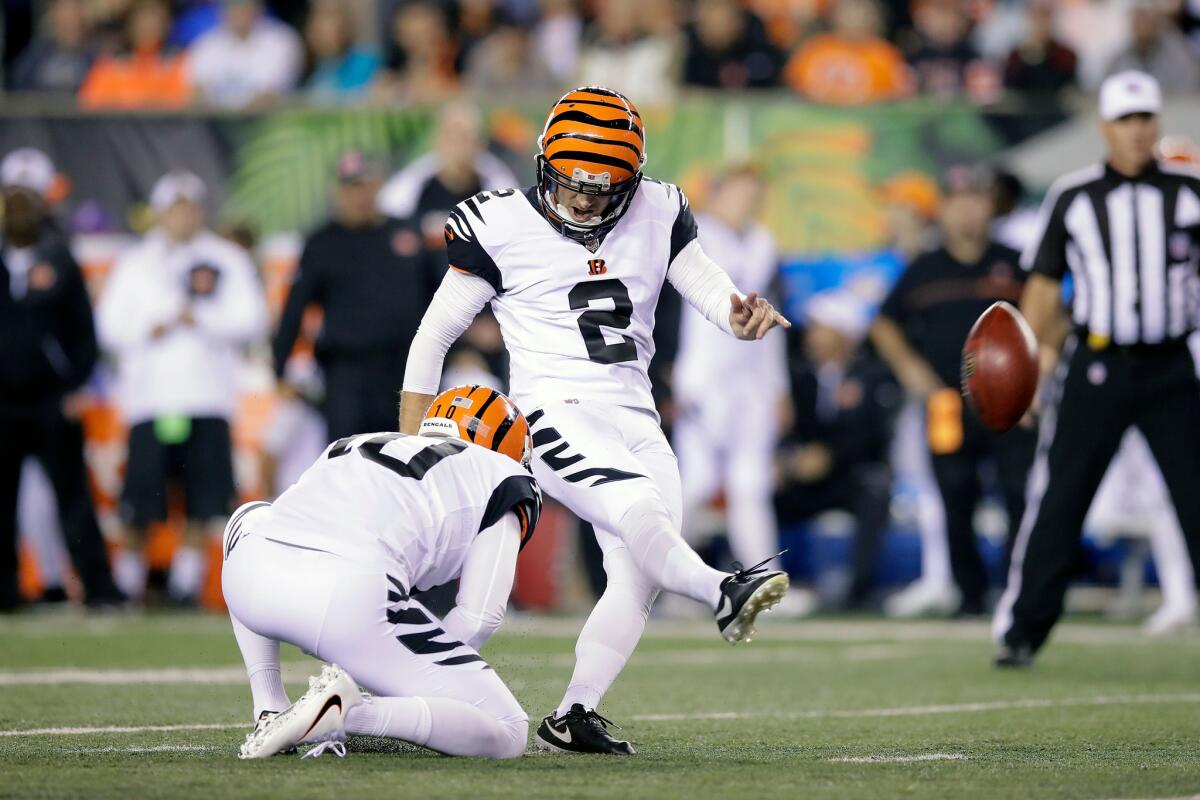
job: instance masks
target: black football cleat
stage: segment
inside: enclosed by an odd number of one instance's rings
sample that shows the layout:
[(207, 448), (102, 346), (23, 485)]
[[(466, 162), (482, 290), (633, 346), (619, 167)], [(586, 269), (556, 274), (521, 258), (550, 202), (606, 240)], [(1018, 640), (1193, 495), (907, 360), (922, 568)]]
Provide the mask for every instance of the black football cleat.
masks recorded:
[(1033, 652), (1030, 646), (1024, 643), (1015, 645), (1004, 644), (1000, 646), (994, 658), (994, 666), (998, 668), (1011, 669), (1027, 669), (1033, 666)]
[(732, 644), (751, 640), (755, 632), (754, 624), (758, 614), (778, 604), (785, 594), (789, 586), (789, 579), (786, 573), (779, 571), (770, 571), (764, 566), (773, 559), (768, 559), (747, 569), (734, 562), (735, 572), (721, 582), (721, 597), (715, 615), (718, 628), (724, 639)]
[(110, 581), (97, 587), (86, 589), (84, 605), (90, 610), (110, 610), (122, 608), (129, 602), (127, 596), (123, 593)]
[(636, 751), (630, 742), (616, 739), (608, 732), (607, 726), (615, 724), (592, 710), (587, 710), (580, 704), (574, 704), (563, 717), (557, 719), (553, 713), (544, 718), (537, 730), (535, 744), (540, 749), (553, 752), (597, 754), (634, 755)]

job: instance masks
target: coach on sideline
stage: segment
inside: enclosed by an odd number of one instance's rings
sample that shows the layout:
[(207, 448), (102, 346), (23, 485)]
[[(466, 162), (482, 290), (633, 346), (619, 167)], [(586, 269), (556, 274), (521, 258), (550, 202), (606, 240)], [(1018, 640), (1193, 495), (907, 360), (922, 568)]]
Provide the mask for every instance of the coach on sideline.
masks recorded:
[[(1020, 306), (1038, 339), (1045, 365), (1059, 358), (1053, 379), (1042, 381), (1040, 441), (1028, 488), (1028, 506), (1016, 540), (1007, 586), (992, 623), (999, 666), (1027, 666), (1058, 619), (1076, 560), (1084, 516), (1126, 429), (1134, 424), (1142, 431), (1161, 469), (1187, 541), (1196, 575), (1200, 575), (1200, 493), (1195, 488), (1200, 469), (1200, 385), (1186, 339), (1196, 325), (1197, 252), (1200, 241), (1200, 173), (1157, 161), (1154, 148), (1159, 136), (1160, 89), (1154, 77), (1129, 70), (1107, 78), (1100, 88), (1099, 109), (1108, 160), (1060, 178), (1051, 188), (1042, 206), (1036, 234), (1023, 256), (1023, 266), (1031, 272)], [(1074, 282), (1073, 331), (1062, 345), (1061, 282), (1069, 268)]]
[(961, 165), (948, 168), (943, 179), (943, 200), (939, 214), (941, 245), (918, 256), (909, 264), (883, 303), (869, 335), (874, 345), (909, 394), (926, 399), (927, 417), (926, 434), (932, 469), (943, 501), (951, 570), (961, 595), (958, 617), (981, 616), (987, 608), (989, 577), (979, 548), (974, 523), (975, 508), (981, 498), (980, 464), (991, 461), (1004, 498), (1008, 521), (1007, 542), (1012, 542), (1023, 511), (1025, 482), (1035, 445), (1034, 431), (1022, 427), (999, 434), (989, 431), (964, 402), (958, 388), (962, 348), (976, 319), (995, 301), (1018, 299), (1026, 275), (1018, 267), (1019, 253), (991, 239), (994, 177), (986, 168)]
[(53, 485), (66, 544), (84, 586), (86, 603), (92, 606), (119, 603), (124, 599), (113, 585), (104, 544), (91, 501), (83, 455), (83, 431), (70, 398), (90, 376), (98, 356), (91, 304), (81, 271), (62, 236), (51, 227), (45, 196), (55, 179), (54, 167), (44, 152), (25, 147), (9, 153), (0, 164), (4, 229), (0, 235), (0, 386), (0, 612), (15, 610), (20, 602), (17, 586), (16, 512), (22, 461), (30, 454), (39, 460)]
[(308, 304), (319, 305), (325, 314), (314, 352), (324, 374), (326, 392), (323, 407), (330, 441), (355, 433), (394, 429), (408, 349), (445, 267), (434, 277), (427, 268), (419, 232), (411, 222), (386, 217), (375, 208), (382, 178), (379, 166), (357, 151), (346, 152), (337, 161), (332, 218), (312, 233), (306, 241), (273, 342), (275, 374), (282, 380)]

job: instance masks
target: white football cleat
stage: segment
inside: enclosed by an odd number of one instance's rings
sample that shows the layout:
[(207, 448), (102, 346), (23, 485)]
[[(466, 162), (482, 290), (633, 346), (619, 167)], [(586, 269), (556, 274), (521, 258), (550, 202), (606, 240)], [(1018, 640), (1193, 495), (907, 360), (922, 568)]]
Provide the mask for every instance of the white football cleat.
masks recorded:
[(309, 679), (309, 690), (287, 709), (273, 716), (262, 719), (240, 748), (239, 757), (243, 759), (264, 758), (293, 749), (298, 745), (344, 741), (346, 716), (350, 709), (362, 702), (361, 693), (353, 680), (340, 666), (326, 665), (319, 675)]
[(1168, 605), (1165, 604), (1146, 620), (1142, 628), (1144, 634), (1151, 637), (1170, 637), (1181, 633), (1197, 623), (1197, 611), (1196, 607)]

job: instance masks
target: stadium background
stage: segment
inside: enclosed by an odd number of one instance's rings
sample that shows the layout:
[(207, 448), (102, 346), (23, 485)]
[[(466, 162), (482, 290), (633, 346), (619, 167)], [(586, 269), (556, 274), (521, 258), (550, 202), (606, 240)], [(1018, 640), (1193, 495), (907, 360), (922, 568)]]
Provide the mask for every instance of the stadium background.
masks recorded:
[[(175, 80), (195, 38), (240, 1), (172, 0), (170, 45), (145, 53), (150, 72), (122, 74), (125, 19), (132, 10), (164, 4), (139, 0), (4, 0), (0, 25), (0, 155), (30, 145), (49, 153), (59, 173), (49, 199), (98, 300), (115, 261), (153, 223), (149, 190), (168, 169), (186, 167), (205, 179), (211, 220), (221, 230), (251, 231), (274, 323), (305, 235), (327, 216), (338, 154), (357, 147), (399, 170), (431, 149), (437, 117), (452, 97), (482, 112), (490, 150), (527, 182), (541, 116), (560, 90), (589, 81), (614, 83), (637, 101), (648, 122), (650, 176), (681, 183), (699, 208), (707, 202), (709, 179), (729, 160), (753, 159), (769, 176), (766, 219), (783, 252), (781, 299), (797, 322), (810, 295), (831, 285), (884, 289), (904, 263), (887, 246), (890, 201), (929, 203), (945, 167), (977, 160), (1004, 167), (1024, 180), (1026, 216), (1055, 176), (1102, 158), (1094, 91), (1105, 73), (1137, 56), (1132, 35), (1153, 17), (1149, 67), (1167, 86), (1164, 133), (1200, 137), (1200, 0), (885, 0), (880, 41), (897, 48), (895, 93), (843, 105), (788, 80), (783, 65), (832, 26), (831, 12), (854, 0), (433, 0), (449, 15), (431, 37), (443, 57), (433, 75), (408, 70), (391, 35), (396, 10), (430, 6), (415, 0), (318, 0), (267, 3), (301, 50), (308, 19), (333, 6), (347, 11), (354, 33), (328, 58), (371, 67), (352, 87), (321, 83), (320, 59), (305, 55), (280, 90), (251, 102), (221, 103)], [(714, 634), (712, 619), (655, 619), (603, 707), (641, 751), (636, 759), (560, 758), (536, 752), (504, 763), (450, 758), (395, 742), (354, 737), (348, 758), (237, 760), (234, 756), (250, 725), (246, 676), (211, 570), (202, 612), (169, 608), (86, 611), (70, 578), (71, 605), (35, 603), (25, 614), (0, 614), (0, 797), (316, 797), (418, 793), (423, 797), (719, 797), (1168, 798), (1200, 793), (1198, 637), (1157, 638), (1094, 614), (1067, 619), (1032, 670), (993, 671), (989, 625), (984, 620), (883, 620), (872, 614), (843, 614), (792, 621), (768, 618), (753, 644), (731, 649)], [(560, 700), (586, 602), (574, 529), (566, 513), (551, 508), (522, 559), (517, 594), (524, 613), (513, 612), (483, 653), (534, 719)], [(263, 496), (267, 452), (290, 442), (295, 470), (323, 444), (322, 432), (279, 437), (280, 400), (265, 341), (246, 354), (234, 431), (238, 490), (246, 498)], [(87, 459), (102, 525), (114, 549), (127, 434), (113, 402), (113, 364), (105, 362), (86, 387)], [(735, 8), (756, 34), (728, 60), (744, 66), (767, 35), (776, 49), (775, 72), (747, 89), (744, 69), (681, 69), (695, 46), (700, 8)], [(1072, 593), (1076, 608), (1112, 610), (1117, 577), (1150, 576), (1142, 545), (1100, 535), (1090, 541), (1085, 591)], [(892, 522), (876, 578), (889, 592), (915, 577), (920, 563), (915, 521), (918, 480), (900, 470), (893, 485)], [(845, 566), (850, 535), (844, 525), (784, 531), (789, 567), (803, 586)], [(26, 479), (23, 589), (36, 602), (46, 564), (69, 570), (67, 554), (37, 557), (31, 539), (58, 546), (50, 487)], [(1055, 42), (1078, 58), (1037, 94), (1010, 67), (1029, 66), (1029, 24), (1039, 12), (1050, 21)], [(452, 58), (485, 41), (500, 42), (522, 79), (496, 87), (492, 69)], [(570, 64), (553, 79), (523, 69), (542, 54), (559, 60), (564, 52), (626, 55), (586, 75)], [(282, 650), (284, 680), (296, 698), (317, 664), (290, 645)], [(994, 497), (975, 518), (994, 566), (1005, 523)], [(623, 46), (606, 46), (598, 18), (614, 7), (634, 21)], [(164, 569), (181, 534), (178, 520), (153, 532), (150, 556)], [(926, 48), (931, 8), (953, 34), (944, 48)], [(625, 69), (656, 53), (674, 54), (660, 75)], [(81, 87), (100, 61), (109, 69), (108, 96)], [(923, 453), (920, 433), (900, 449)], [(700, 54), (700, 66), (729, 63)], [(309, 342), (320, 321), (306, 321)]]
[[(791, 316), (802, 323), (803, 304), (814, 291), (868, 278), (883, 289), (895, 278), (899, 263), (877, 257), (886, 242), (886, 187), (891, 180), (916, 174), (930, 181), (950, 165), (984, 160), (1015, 171), (1031, 191), (1021, 202), (1028, 208), (1054, 176), (1100, 157), (1089, 90), (1125, 44), (1111, 25), (1145, 3), (1060, 3), (1059, 30), (1077, 24), (1081, 6), (1093, 7), (1092, 29), (1070, 29), (1071, 42), (1084, 46), (1077, 79), (1063, 91), (1030, 95), (1004, 89), (1003, 46), (995, 43), (1008, 25), (1010, 45), (1019, 46), (1024, 3), (884, 3), (890, 13), (887, 32), (901, 46), (920, 38), (922, 7), (953, 5), (967, 22), (963, 42), (993, 41), (957, 56), (962, 79), (948, 88), (925, 86), (915, 58), (911, 96), (864, 104), (814, 104), (787, 87), (724, 90), (672, 84), (640, 104), (648, 129), (649, 175), (681, 184), (701, 209), (711, 179), (723, 164), (751, 158), (769, 178), (765, 218), (783, 254), (781, 299)], [(373, 99), (330, 103), (299, 87), (266, 109), (213, 108), (201, 102), (189, 107), (79, 110), (70, 95), (11, 92), (0, 113), (0, 152), (31, 145), (48, 152), (59, 171), (55, 214), (68, 229), (95, 299), (115, 259), (153, 220), (145, 200), (154, 181), (169, 169), (189, 168), (206, 180), (214, 222), (247, 227), (257, 235), (256, 253), (274, 319), (278, 315), (305, 233), (325, 215), (337, 157), (350, 148), (381, 157), (397, 169), (429, 150), (440, 98), (382, 103)], [(114, 532), (126, 433), (109, 396), (111, 373), (106, 364), (89, 383), (84, 419), (88, 460), (103, 528)], [(262, 497), (261, 460), (263, 441), (278, 407), (264, 347), (248, 354), (234, 429), (238, 490), (244, 498)], [(532, 181), (532, 157), (544, 110), (556, 92), (515, 87), (499, 99), (471, 98), (483, 114), (489, 147), (526, 183)], [(527, 607), (556, 608), (572, 530), (564, 514), (552, 514), (532, 558), (525, 558), (517, 594)], [(903, 473), (897, 477), (893, 530), (880, 557), (880, 582), (895, 586), (918, 577), (919, 555)], [(846, 559), (845, 536), (823, 537), (785, 530), (790, 569), (809, 580)], [(830, 3), (784, 4), (801, 23), (789, 46), (795, 53), (830, 21)], [(1200, 130), (1200, 100), (1176, 91), (1163, 118), (1168, 134)], [(678, 32), (691, 30), (692, 5), (654, 4), (646, 15), (669, 14), (677, 30), (642, 34), (687, 49)], [(394, 3), (359, 11), (362, 47), (378, 48)], [(1126, 550), (1104, 544), (1093, 552), (1089, 579), (1112, 583)], [(179, 531), (173, 523), (154, 533), (151, 560), (165, 566)], [(32, 599), (40, 587), (38, 562), (27, 543), (23, 548), (22, 586)], [(537, 24), (526, 3), (487, 3), (498, 21), (504, 11)], [(1193, 9), (1163, 4), (1169, 23), (1191, 32)], [(175, 4), (176, 18), (218, 13), (210, 3)], [(304, 8), (284, 3), (272, 9), (279, 17), (303, 26)], [(581, 8), (585, 27), (605, 14), (603, 2)], [(767, 2), (746, 10), (771, 23), (778, 8)], [(980, 516), (983, 533), (1000, 534), (996, 511)], [(204, 603), (220, 605), (214, 569)], [(9, 15), (9, 40), (20, 18)], [(11, 66), (21, 54), (17, 50), (4, 56)], [(54, 521), (34, 516), (34, 524), (52, 526)], [(587, 26), (580, 47), (590, 47)], [(623, 87), (637, 100), (638, 86)], [(309, 319), (310, 335), (320, 321)]]

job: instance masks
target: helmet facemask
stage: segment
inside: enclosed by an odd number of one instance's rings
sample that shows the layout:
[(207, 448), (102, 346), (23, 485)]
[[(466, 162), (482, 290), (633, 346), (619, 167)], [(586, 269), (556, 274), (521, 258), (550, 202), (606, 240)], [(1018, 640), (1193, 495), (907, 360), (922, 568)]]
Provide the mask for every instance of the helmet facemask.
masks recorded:
[[(591, 240), (598, 241), (612, 229), (626, 211), (642, 177), (641, 172), (620, 184), (612, 185), (607, 181), (608, 174), (593, 175), (581, 174), (566, 176), (550, 165), (544, 156), (538, 155), (537, 160), (538, 198), (544, 215), (564, 236), (585, 243)], [(558, 202), (555, 192), (559, 187), (586, 195), (610, 198), (610, 203), (599, 216), (586, 222), (577, 222), (570, 215), (569, 211)]]
[[(628, 209), (642, 178), (642, 169), (646, 159), (644, 137), (640, 115), (624, 95), (602, 87), (582, 87), (566, 93), (552, 108), (538, 142), (539, 150), (536, 160), (538, 202), (543, 215), (557, 231), (595, 251), (605, 234), (611, 230)], [(569, 209), (559, 202), (555, 192), (561, 188), (578, 194), (609, 198), (608, 206), (595, 218), (579, 223)]]

